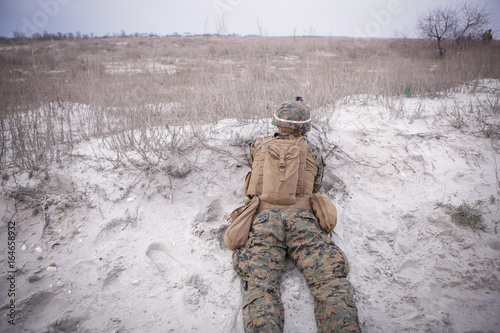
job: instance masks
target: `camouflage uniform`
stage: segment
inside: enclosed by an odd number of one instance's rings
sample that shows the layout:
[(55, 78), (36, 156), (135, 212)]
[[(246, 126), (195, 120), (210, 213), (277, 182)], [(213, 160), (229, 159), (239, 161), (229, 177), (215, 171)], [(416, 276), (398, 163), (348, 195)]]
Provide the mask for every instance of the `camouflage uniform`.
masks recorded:
[[(326, 232), (322, 230), (311, 211), (298, 208), (288, 208), (286, 209), (263, 209), (254, 216), (248, 242), (233, 253), (233, 263), (235, 271), (242, 277), (244, 283), (243, 300), (243, 318), (246, 332), (284, 332), (284, 311), (279, 283), (284, 267), (287, 254), (304, 275), (315, 301), (315, 314), (319, 332), (360, 332), (356, 308), (346, 278), (349, 271), (349, 266), (346, 256), (331, 240)], [(321, 187), (324, 165), (320, 149), (309, 143), (309, 150), (319, 168), (314, 184), (314, 192), (318, 192)], [(251, 153), (263, 139), (257, 139), (250, 145)], [(304, 127), (301, 131), (306, 131), (311, 128)], [(280, 136), (279, 132), (274, 136)]]

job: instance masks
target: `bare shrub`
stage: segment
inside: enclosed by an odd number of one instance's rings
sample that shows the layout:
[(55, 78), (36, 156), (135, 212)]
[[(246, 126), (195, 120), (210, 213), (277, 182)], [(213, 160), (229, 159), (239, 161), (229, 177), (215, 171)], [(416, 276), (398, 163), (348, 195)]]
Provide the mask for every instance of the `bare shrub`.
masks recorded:
[[(440, 113), (449, 123), (453, 128), (464, 130), (467, 128), (472, 134), (479, 135), (483, 135), (487, 138), (500, 138), (500, 103), (498, 94), (490, 93), (484, 97), (472, 99), (465, 103), (456, 101), (451, 105), (446, 105), (441, 108)], [(479, 88), (473, 86), (471, 89), (476, 90)]]
[(487, 138), (500, 138), (500, 98), (499, 94), (495, 94), (497, 95), (493, 97), (488, 96), (483, 100), (477, 100), (477, 104), (475, 109), (474, 116), (480, 130)]

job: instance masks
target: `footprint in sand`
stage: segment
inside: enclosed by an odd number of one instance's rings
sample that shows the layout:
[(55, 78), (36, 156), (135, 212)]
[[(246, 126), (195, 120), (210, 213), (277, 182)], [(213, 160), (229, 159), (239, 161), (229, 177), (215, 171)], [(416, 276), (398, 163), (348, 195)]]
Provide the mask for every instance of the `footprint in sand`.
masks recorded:
[(25, 300), (20, 302), (19, 307), (19, 314), (20, 322), (16, 323), (27, 331), (40, 332), (45, 332), (49, 326), (52, 332), (74, 332), (81, 322), (85, 320), (85, 315), (79, 318), (75, 318), (68, 316), (67, 309), (67, 300), (55, 293), (43, 291), (35, 294)]
[(224, 233), (228, 226), (224, 223), (225, 221), (226, 207), (221, 199), (216, 199), (210, 203), (206, 210), (199, 213), (196, 218), (191, 227), (191, 233), (196, 236), (206, 241), (214, 240), (218, 240), (222, 247)]
[(103, 243), (108, 244), (113, 241), (121, 237), (123, 237), (121, 231), (130, 223), (130, 219), (124, 218), (115, 218), (110, 221), (100, 230), (95, 239), (93, 243), (98, 244)]
[(84, 260), (86, 261), (81, 261), (77, 263), (77, 264), (70, 268), (70, 276), (75, 277), (79, 277), (73, 282), (79, 287), (84, 288), (89, 286), (93, 286), (97, 285), (99, 277), (99, 273), (101, 269), (99, 265), (93, 260)]
[(152, 260), (156, 268), (164, 279), (169, 279), (168, 272), (175, 272), (179, 268), (184, 269), (185, 265), (170, 254), (165, 244), (157, 242), (152, 242), (148, 247), (146, 251), (146, 256), (151, 260)]
[(81, 322), (87, 319), (77, 318), (68, 317), (64, 317), (58, 320), (50, 325), (48, 326), (49, 332), (55, 332), (59, 333), (66, 332), (90, 333), (93, 331), (82, 326)]

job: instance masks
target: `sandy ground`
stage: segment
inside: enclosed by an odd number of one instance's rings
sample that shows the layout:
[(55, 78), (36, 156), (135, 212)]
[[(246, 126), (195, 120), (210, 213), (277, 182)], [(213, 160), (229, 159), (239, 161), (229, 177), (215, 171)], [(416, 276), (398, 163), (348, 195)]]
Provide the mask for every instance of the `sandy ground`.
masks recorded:
[[(2, 249), (7, 249), (8, 221), (15, 222), (15, 266), (19, 271), (10, 281), (7, 250), (0, 259), (1, 332), (242, 332), (240, 280), (232, 269), (231, 253), (222, 242), (229, 212), (243, 203), (243, 182), (249, 168), (246, 151), (239, 143), (241, 138), (248, 138), (270, 132), (269, 120), (248, 124), (227, 120), (204, 128), (208, 141), (186, 155), (173, 156), (171, 162), (178, 170), (195, 165), (184, 178), (169, 176), (165, 165), (145, 171), (117, 165), (102, 157), (112, 154), (99, 148), (98, 141), (82, 143), (49, 170), (46, 177), (29, 178), (22, 174), (2, 180), (0, 243)], [(370, 96), (356, 96), (327, 111), (331, 130), (322, 134), (316, 129), (309, 134), (310, 140), (323, 147), (327, 163), (323, 189), (337, 203), (339, 222), (332, 238), (346, 253), (351, 263), (350, 280), (358, 307), (363, 332), (500, 332), (500, 238), (497, 232), (500, 216), (499, 190), (500, 146), (498, 139), (487, 138), (471, 125), (456, 129), (440, 112), (446, 106), (494, 96), (494, 90), (486, 89), (471, 92), (465, 88), (462, 92), (435, 99), (406, 99), (397, 107), (405, 112), (403, 118)], [(286, 315), (285, 332), (316, 332), (312, 297), (300, 272), (289, 262), (281, 280)], [(480, 232), (454, 224), (442, 204), (460, 205), (465, 202), (482, 212), (485, 228)], [(9, 324), (10, 300), (15, 300), (15, 326)], [(23, 191), (17, 191), (21, 203), (9, 197), (22, 184)], [(482, 85), (499, 89), (500, 83), (485, 81)], [(13, 281), (16, 296), (6, 297)], [(32, 201), (45, 202), (44, 206), (33, 209)]]

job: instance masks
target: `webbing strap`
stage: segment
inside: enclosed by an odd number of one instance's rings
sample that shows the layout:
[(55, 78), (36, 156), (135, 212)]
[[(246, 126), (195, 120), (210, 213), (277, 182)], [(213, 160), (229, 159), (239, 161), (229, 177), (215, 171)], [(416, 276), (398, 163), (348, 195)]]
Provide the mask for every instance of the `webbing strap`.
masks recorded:
[(301, 137), (298, 143), (300, 151), (299, 156), (299, 172), (298, 183), (296, 192), (299, 196), (305, 193), (305, 173), (306, 169), (307, 147), (307, 141), (305, 138)]
[(285, 150), (284, 148), (280, 148), (279, 153), (279, 161), (280, 177), (280, 181), (283, 182), (285, 181), (285, 170), (286, 166), (285, 159)]
[(268, 145), (269, 142), (273, 140), (270, 138), (264, 142), (263, 143), (261, 147), (260, 155), (259, 168), (259, 174), (257, 183), (256, 188), (256, 194), (259, 195), (262, 193), (263, 186), (264, 162), (267, 151)]

